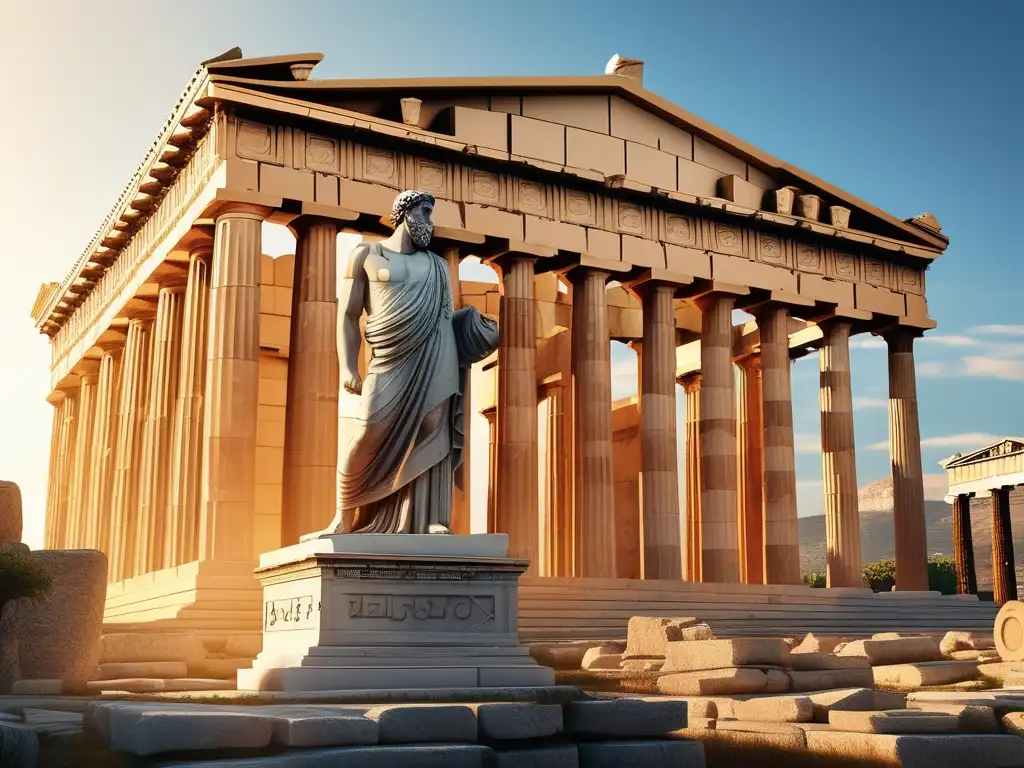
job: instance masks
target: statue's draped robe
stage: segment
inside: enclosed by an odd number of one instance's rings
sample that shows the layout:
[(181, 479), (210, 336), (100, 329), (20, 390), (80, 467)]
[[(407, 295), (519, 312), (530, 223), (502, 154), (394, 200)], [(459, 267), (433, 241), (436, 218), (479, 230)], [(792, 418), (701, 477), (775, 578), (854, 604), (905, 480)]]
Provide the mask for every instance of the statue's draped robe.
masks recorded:
[(448, 263), (432, 253), (422, 252), (401, 258), (431, 260), (422, 279), (377, 284), (376, 306), (367, 314), (365, 337), (372, 353), (361, 396), (361, 413), (342, 417), (341, 430), (349, 445), (342, 450), (340, 466), (340, 518), (348, 531), (371, 533), (427, 533), (431, 524), (450, 525), (453, 478), (461, 489), (461, 466), (464, 447), (464, 394), (468, 366), (483, 359), (497, 346), (497, 325), (471, 307), (453, 312)]

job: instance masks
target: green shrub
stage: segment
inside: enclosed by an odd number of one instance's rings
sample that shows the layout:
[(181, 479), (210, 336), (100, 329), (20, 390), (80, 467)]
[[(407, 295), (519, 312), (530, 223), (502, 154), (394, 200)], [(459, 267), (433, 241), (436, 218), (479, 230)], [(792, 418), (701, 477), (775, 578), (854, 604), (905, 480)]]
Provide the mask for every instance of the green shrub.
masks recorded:
[(818, 572), (814, 571), (803, 575), (802, 579), (804, 584), (814, 588), (826, 588), (826, 574), (822, 572)]
[[(945, 595), (956, 594), (957, 584), (954, 558), (940, 556), (928, 559), (928, 575), (929, 589)], [(894, 559), (884, 559), (867, 564), (863, 570), (863, 575), (874, 592), (891, 591), (896, 582), (896, 563)]]
[(29, 552), (10, 549), (0, 551), (0, 614), (7, 602), (19, 599), (38, 599), (44, 597), (49, 591), (52, 585), (52, 576), (41, 563), (34, 559)]

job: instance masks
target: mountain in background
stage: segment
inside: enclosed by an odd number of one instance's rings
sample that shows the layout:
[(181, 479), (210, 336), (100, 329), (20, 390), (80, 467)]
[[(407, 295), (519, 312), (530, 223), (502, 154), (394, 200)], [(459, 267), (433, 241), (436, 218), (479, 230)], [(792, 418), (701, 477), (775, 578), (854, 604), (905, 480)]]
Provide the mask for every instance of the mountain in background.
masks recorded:
[[(893, 498), (891, 478), (884, 478), (862, 487), (859, 493), (859, 503), (863, 560), (865, 564), (881, 559), (894, 557), (893, 522)], [(972, 498), (971, 513), (976, 575), (979, 589), (986, 590), (992, 587), (992, 552), (991, 547), (992, 515), (990, 498)], [(826, 571), (825, 519), (823, 515), (799, 518), (801, 566), (803, 572)], [(929, 555), (952, 556), (952, 506), (942, 501), (925, 501), (927, 549)], [(1015, 562), (1019, 572), (1019, 582), (1024, 572), (1024, 488), (1016, 488), (1010, 495), (1011, 519), (1013, 533)]]

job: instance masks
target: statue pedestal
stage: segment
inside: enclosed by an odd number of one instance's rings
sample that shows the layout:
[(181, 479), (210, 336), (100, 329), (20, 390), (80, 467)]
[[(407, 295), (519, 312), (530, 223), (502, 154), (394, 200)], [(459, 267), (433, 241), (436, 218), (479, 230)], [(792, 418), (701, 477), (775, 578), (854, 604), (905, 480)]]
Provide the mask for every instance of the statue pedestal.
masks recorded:
[(338, 534), (307, 541), (262, 555), (256, 574), (263, 587), (263, 649), (251, 668), (237, 672), (239, 690), (297, 691), (552, 686), (555, 672), (537, 664), (517, 638), (517, 582), (529, 562), (507, 558), (507, 535)]

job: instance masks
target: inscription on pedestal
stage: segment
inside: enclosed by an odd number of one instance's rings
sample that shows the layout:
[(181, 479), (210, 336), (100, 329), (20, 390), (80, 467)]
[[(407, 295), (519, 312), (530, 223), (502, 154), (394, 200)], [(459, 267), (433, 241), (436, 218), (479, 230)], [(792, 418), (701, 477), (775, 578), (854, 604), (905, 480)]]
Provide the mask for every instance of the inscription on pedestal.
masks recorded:
[[(443, 625), (444, 630), (466, 632), (480, 630), (486, 624), (495, 620), (495, 601), (493, 596), (431, 595), (427, 596), (378, 594), (353, 595), (349, 599), (348, 619), (364, 624), (362, 620), (384, 620), (409, 625), (422, 623)], [(423, 629), (435, 628), (423, 625)]]
[(277, 631), (297, 629), (305, 629), (315, 624), (316, 617), (320, 610), (320, 604), (315, 602), (312, 596), (304, 596), (295, 598), (271, 601), (265, 602), (265, 616), (264, 631)]
[(518, 581), (520, 570), (513, 568), (504, 569), (499, 567), (449, 564), (410, 564), (402, 563), (386, 564), (354, 562), (332, 569), (335, 578), (416, 581), (464, 581), (471, 580), (494, 581)]

